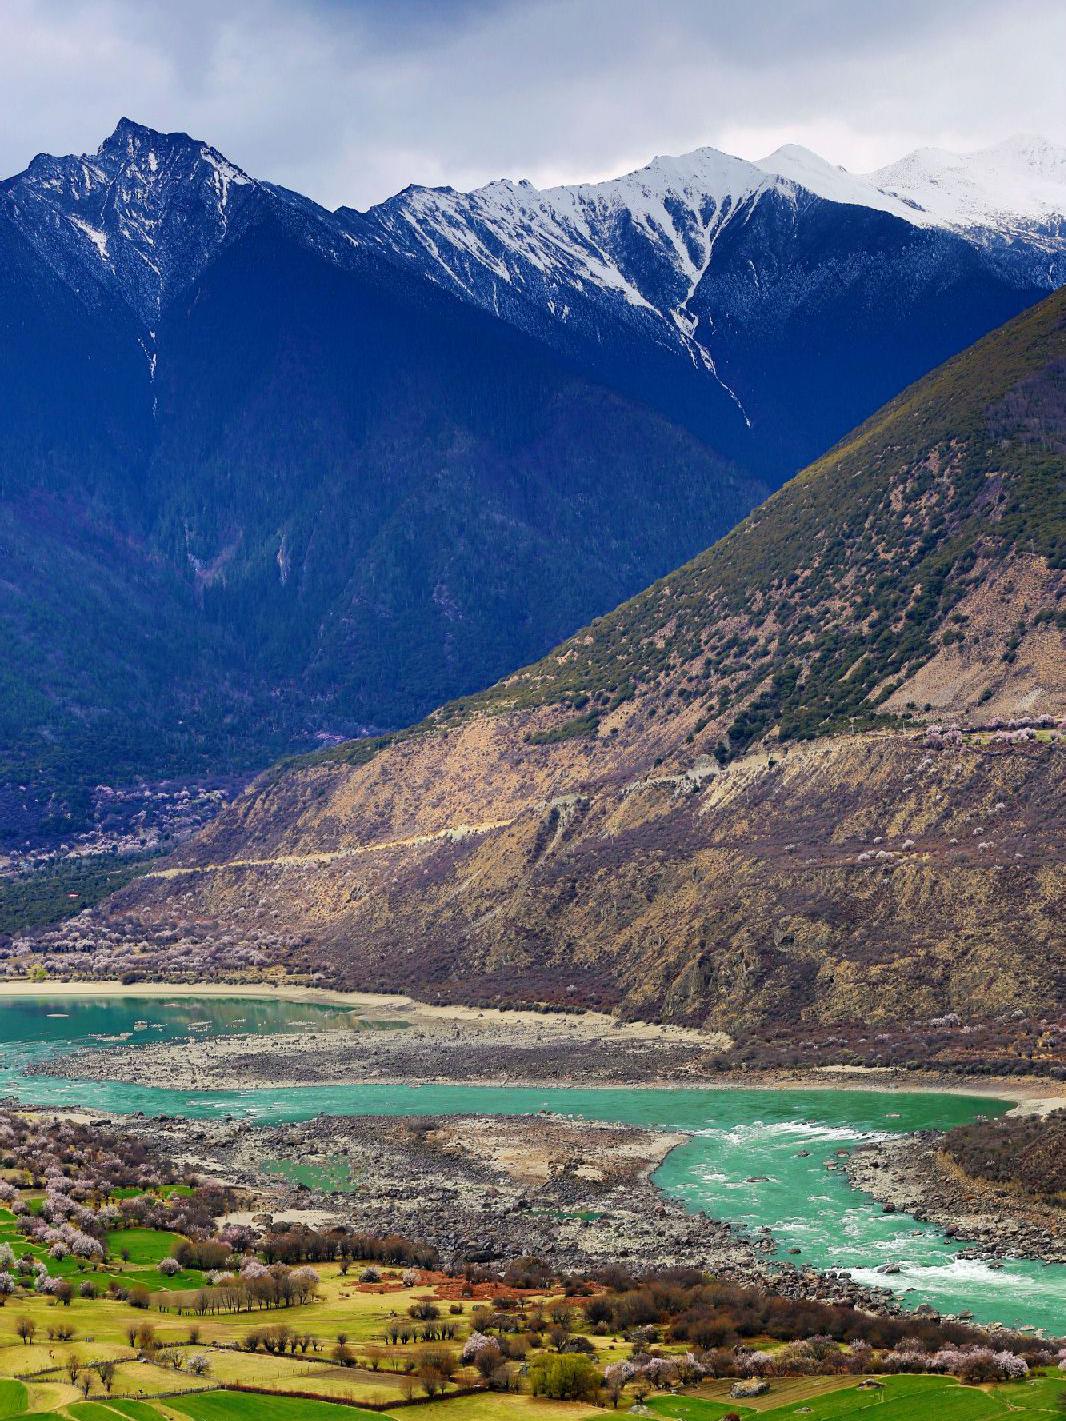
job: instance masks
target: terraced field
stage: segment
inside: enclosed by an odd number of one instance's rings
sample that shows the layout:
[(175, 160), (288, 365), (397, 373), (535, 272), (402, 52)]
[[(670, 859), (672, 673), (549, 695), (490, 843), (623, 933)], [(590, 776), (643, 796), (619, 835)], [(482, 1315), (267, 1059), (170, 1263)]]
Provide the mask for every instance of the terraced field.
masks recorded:
[[(742, 1405), (728, 1397), (729, 1381), (710, 1383), (691, 1396), (654, 1395), (632, 1409), (669, 1421), (717, 1421), (733, 1412), (744, 1421), (790, 1421), (794, 1416), (816, 1421), (957, 1421), (993, 1421), (1019, 1415), (1036, 1421), (1061, 1415), (1066, 1381), (1054, 1376), (1038, 1376), (1018, 1385), (964, 1386), (949, 1378), (903, 1375), (863, 1383), (855, 1378), (793, 1378), (773, 1382), (769, 1394)], [(36, 1416), (66, 1417), (71, 1421), (368, 1421), (383, 1416), (393, 1421), (406, 1406), (398, 1406), (395, 1413), (310, 1398), (216, 1389), (150, 1400), (114, 1396), (99, 1400), (68, 1401), (47, 1411), (27, 1412), (28, 1388), (17, 1381), (0, 1381), (0, 1417), (27, 1421)], [(586, 1402), (563, 1402), (512, 1394), (486, 1393), (478, 1396), (458, 1395), (418, 1406), (419, 1421), (583, 1421), (598, 1409)]]
[(914, 1421), (980, 1421), (1023, 1413), (1031, 1418), (1061, 1416), (1066, 1379), (1039, 1376), (1018, 1384), (981, 1387), (965, 1386), (948, 1377), (900, 1375), (880, 1378), (875, 1385), (830, 1378), (791, 1378), (773, 1382), (767, 1395), (742, 1404), (728, 1398), (729, 1381), (715, 1382), (701, 1388), (698, 1396), (654, 1396), (646, 1404), (654, 1415), (676, 1421), (717, 1421), (731, 1411), (746, 1421), (803, 1417), (810, 1421)]

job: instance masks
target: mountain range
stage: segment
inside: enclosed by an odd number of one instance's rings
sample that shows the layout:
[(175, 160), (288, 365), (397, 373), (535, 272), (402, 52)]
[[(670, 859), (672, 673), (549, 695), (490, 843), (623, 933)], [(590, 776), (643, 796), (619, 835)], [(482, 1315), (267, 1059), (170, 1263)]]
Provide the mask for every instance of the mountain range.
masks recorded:
[(504, 180), (469, 193), (413, 187), (364, 214), (341, 208), (337, 215), (354, 236), (408, 262), (412, 268), (573, 356), (609, 382), (647, 399), (775, 484), (819, 453), (900, 388), (1066, 278), (1066, 151), (1038, 139), (1020, 138), (968, 156), (923, 149), (866, 178), (855, 176), (792, 144), (753, 164), (706, 147), (680, 157), (662, 157), (617, 180), (544, 190)]
[(932, 1036), (948, 1060), (1029, 1069), (1055, 1049), (1048, 1014), (1062, 997), (1064, 909), (1062, 760), (1066, 683), (1066, 290), (1061, 290), (907, 390), (705, 552), (486, 692), (446, 705), (418, 726), (383, 739), (358, 741), (278, 764), (165, 865), (34, 945), (48, 965), (83, 976), (286, 972), (309, 981), (467, 1002), (592, 1006), (783, 1042), (787, 1060), (919, 1061)]
[(781, 482), (916, 377), (1061, 284), (1066, 256), (1066, 154), (1040, 141), (1020, 140), (965, 158), (925, 151), (861, 179), (790, 147), (755, 165), (705, 148), (606, 183), (548, 190), (503, 181), (469, 194), (413, 188), (366, 212), (328, 211), (302, 196), (251, 177), (204, 142), (123, 121), (94, 155), (38, 158), (0, 186), (0, 581), (2, 778), (0, 828), (8, 842), (79, 830), (95, 783), (255, 767), (292, 746), (405, 723), (516, 668), (720, 537)]

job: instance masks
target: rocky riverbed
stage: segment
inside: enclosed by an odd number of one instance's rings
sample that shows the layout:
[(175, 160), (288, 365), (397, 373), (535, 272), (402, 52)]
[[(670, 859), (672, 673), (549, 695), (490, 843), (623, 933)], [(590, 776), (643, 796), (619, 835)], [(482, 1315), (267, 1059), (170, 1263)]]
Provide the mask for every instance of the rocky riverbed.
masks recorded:
[(413, 1007), (404, 1012), (366, 1014), (356, 1029), (306, 1030), (275, 1035), (238, 1036), (87, 1050), (61, 1054), (31, 1068), (34, 1073), (79, 1078), (151, 1083), (156, 1086), (184, 1090), (232, 1089), (263, 1084), (280, 1087), (313, 1084), (459, 1082), (511, 1086), (565, 1082), (598, 1085), (697, 1083), (714, 1075), (718, 1057), (730, 1041), (720, 1034), (620, 1022), (594, 1014), (541, 1016), (533, 1013), (438, 1013)]
[(974, 1241), (978, 1246), (961, 1255), (993, 1259), (1024, 1257), (1059, 1263), (1066, 1262), (1066, 1218), (1063, 1210), (966, 1175), (941, 1149), (939, 1132), (924, 1132), (880, 1140), (861, 1147), (849, 1156), (844, 1164), (851, 1183), (881, 1202), (887, 1210), (904, 1212), (942, 1227), (947, 1235)]
[[(272, 1128), (233, 1119), (205, 1122), (168, 1117), (123, 1117), (116, 1124), (142, 1137), (187, 1168), (245, 1188), (251, 1200), (245, 1216), (340, 1224), (371, 1233), (398, 1232), (437, 1248), (444, 1266), (454, 1271), (470, 1263), (498, 1268), (513, 1260), (536, 1257), (558, 1272), (588, 1273), (620, 1264), (638, 1270), (696, 1266), (745, 1283), (768, 1283), (786, 1296), (854, 1303), (877, 1311), (899, 1312), (899, 1301), (887, 1290), (863, 1288), (845, 1275), (796, 1268), (774, 1259), (776, 1247), (768, 1230), (750, 1240), (731, 1227), (664, 1197), (651, 1180), (652, 1171), (684, 1136), (624, 1125), (564, 1120), (541, 1113), (535, 1116), (325, 1117)], [(307, 1168), (351, 1179), (341, 1190), (296, 1184), (263, 1173), (264, 1161), (295, 1160)]]
[[(128, 1126), (158, 1136), (158, 1143), (198, 1171), (232, 1180), (253, 1192), (255, 1211), (336, 1220), (359, 1230), (404, 1233), (435, 1246), (450, 1268), (472, 1261), (491, 1265), (534, 1254), (559, 1271), (588, 1272), (616, 1263), (643, 1269), (692, 1264), (743, 1281), (765, 1280), (791, 1296), (851, 1300), (879, 1310), (898, 1311), (901, 1303), (889, 1291), (864, 1289), (849, 1278), (798, 1267), (766, 1229), (752, 1238), (662, 1195), (649, 1177), (681, 1135), (540, 1115), (519, 1117), (341, 1117), (269, 1128), (230, 1118), (214, 1121), (126, 1117)], [(684, 1028), (620, 1022), (593, 1013), (551, 1014), (427, 1006), (403, 999), (364, 999), (353, 1005), (352, 1027), (133, 1045), (57, 1054), (30, 1072), (194, 1091), (337, 1084), (433, 1084), (743, 1087), (930, 1089), (945, 1086), (936, 1076), (895, 1071), (730, 1072), (722, 1069), (727, 1038)], [(914, 1213), (991, 1252), (1055, 1259), (1062, 1243), (1046, 1223), (1021, 1214), (1007, 1197), (994, 1209), (962, 1196), (947, 1178), (930, 1192), (931, 1167), (906, 1136), (854, 1153), (845, 1166), (851, 1181), (893, 1209)], [(261, 1163), (272, 1158), (323, 1167), (309, 1189), (263, 1175)], [(336, 1167), (355, 1181), (352, 1190), (338, 1191)], [(1053, 1102), (1040, 1096), (1026, 1102), (1038, 1111)], [(1023, 1101), (1027, 1092), (1014, 1081), (1008, 1091)], [(975, 1085), (993, 1094), (999, 1083), (991, 1080)]]
[(177, 1090), (210, 1090), (364, 1083), (404, 1085), (430, 1083), (480, 1084), (507, 1087), (556, 1085), (743, 1088), (946, 1090), (1016, 1099), (1018, 1110), (1041, 1112), (1064, 1104), (1061, 1091), (1047, 1081), (961, 1077), (940, 1073), (854, 1066), (790, 1069), (728, 1069), (730, 1039), (725, 1034), (645, 1022), (626, 1022), (598, 1013), (549, 1014), (449, 1006), (433, 1007), (404, 998), (374, 998), (366, 994), (353, 1014), (353, 1029), (303, 1029), (279, 1034), (239, 1035), (88, 1049), (60, 1053), (26, 1068), (29, 1074), (152, 1085)]

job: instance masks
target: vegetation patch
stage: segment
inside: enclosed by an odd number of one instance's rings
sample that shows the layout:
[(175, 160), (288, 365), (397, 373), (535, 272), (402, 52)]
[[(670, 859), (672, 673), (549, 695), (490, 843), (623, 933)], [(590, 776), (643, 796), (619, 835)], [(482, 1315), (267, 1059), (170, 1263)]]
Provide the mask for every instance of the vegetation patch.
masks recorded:
[(82, 858), (68, 858), (46, 867), (0, 878), (0, 934), (15, 934), (28, 929), (62, 921), (93, 906), (149, 870), (151, 859), (120, 859), (107, 855), (95, 855)]
[(304, 1398), (264, 1395), (260, 1393), (244, 1393), (237, 1391), (215, 1391), (169, 1399), (168, 1405), (197, 1421), (265, 1421), (343, 1421), (347, 1417), (377, 1421), (378, 1413), (352, 1406), (346, 1406)]
[(977, 1122), (954, 1128), (944, 1137), (943, 1150), (968, 1174), (995, 1184), (1012, 1186), (1056, 1204), (1066, 1204), (1066, 1110), (1057, 1110), (1046, 1115), (1015, 1116)]
[(0, 1419), (18, 1415), (25, 1411), (28, 1401), (28, 1394), (25, 1386), (20, 1381), (5, 1379), (0, 1379)]

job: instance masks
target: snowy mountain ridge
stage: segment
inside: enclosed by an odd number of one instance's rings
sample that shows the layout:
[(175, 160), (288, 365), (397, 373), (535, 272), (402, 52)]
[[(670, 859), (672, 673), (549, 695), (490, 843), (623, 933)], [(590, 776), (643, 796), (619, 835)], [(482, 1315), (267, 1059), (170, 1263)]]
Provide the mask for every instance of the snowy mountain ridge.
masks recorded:
[(1066, 250), (1066, 150), (1039, 139), (1011, 139), (1003, 144), (967, 155), (924, 148), (877, 172), (855, 176), (800, 145), (789, 144), (754, 163), (706, 147), (678, 156), (662, 156), (619, 178), (543, 189), (505, 178), (463, 194), (451, 188), (411, 188), (359, 215), (341, 208), (356, 223), (361, 216), (410, 256), (418, 248), (442, 269), (438, 277), (459, 290), (469, 287), (469, 263), (477, 263), (497, 281), (523, 281), (523, 270), (530, 266), (544, 277), (594, 283), (636, 305), (669, 314), (683, 336), (687, 325), (684, 296), (671, 307), (661, 297), (662, 272), (648, 266), (645, 252), (629, 263), (617, 254), (624, 228), (662, 249), (658, 256), (675, 269), (671, 287), (702, 280), (723, 223), (750, 210), (751, 203), (772, 191), (795, 203), (808, 195), (841, 205), (867, 207), (920, 227), (940, 227), (982, 243), (992, 234), (1008, 240), (1021, 235), (1053, 250)]
[(769, 175), (788, 182), (828, 201), (886, 212), (900, 219), (919, 226), (939, 226), (935, 217), (902, 197), (882, 189), (869, 178), (851, 173), (844, 168), (832, 164), (811, 150), (797, 144), (787, 144), (755, 162), (755, 166)]
[(961, 154), (934, 148), (919, 149), (867, 176), (865, 180), (884, 193), (898, 197), (942, 226), (979, 237), (990, 234), (1009, 239), (1014, 236), (1041, 237), (1051, 245), (1061, 245), (1066, 217), (1066, 148), (1035, 136), (1019, 135), (982, 150)]
[(161, 133), (123, 117), (93, 155), (37, 155), (24, 172), (0, 182), (0, 196), (16, 226), (68, 284), (91, 301), (97, 285), (120, 295), (139, 320), (150, 327), (173, 295), (190, 286), (225, 245), (238, 238), (268, 210), (339, 260), (351, 245), (325, 211), (304, 197), (253, 178), (209, 144), (182, 133)]
[(469, 192), (413, 185), (366, 211), (325, 209), (299, 194), (254, 178), (204, 141), (122, 120), (93, 155), (36, 156), (25, 171), (0, 183), (0, 213), (86, 307), (131, 325), (152, 382), (161, 378), (166, 316), (222, 255), (267, 226), (340, 269), (373, 272), (383, 284), (437, 289), (549, 347), (600, 383), (655, 407), (724, 454), (772, 482), (804, 463), (911, 380), (1066, 279), (1066, 151), (1042, 140), (1018, 139), (967, 156), (922, 149), (871, 175), (851, 174), (798, 145), (787, 145), (754, 163), (706, 146), (680, 156), (662, 156), (616, 179), (539, 189), (527, 181), (497, 180)]
[(1023, 240), (1047, 252), (1066, 248), (1066, 149), (1042, 139), (1022, 136), (967, 155), (922, 148), (870, 174), (853, 174), (792, 143), (753, 163), (707, 146), (679, 156), (660, 156), (633, 172), (605, 181), (538, 189), (527, 181), (497, 180), (469, 192), (412, 186), (363, 213), (342, 207), (335, 215), (297, 194), (251, 177), (211, 145), (181, 133), (164, 134), (124, 118), (93, 155), (36, 156), (25, 171), (0, 183), (11, 216), (69, 284), (80, 290), (86, 267), (123, 291), (129, 303), (145, 320), (157, 314), (175, 291), (192, 282), (216, 252), (266, 209), (308, 228), (308, 236), (342, 262), (350, 259), (352, 243), (363, 243), (424, 266), (426, 274), (461, 295), (485, 305), (484, 280), (541, 289), (553, 318), (568, 319), (566, 288), (594, 289), (662, 321), (705, 363), (709, 356), (694, 338), (687, 302), (712, 260), (716, 239), (727, 223), (750, 213), (752, 204), (772, 192), (793, 203), (812, 197), (886, 213), (917, 227), (947, 229), (976, 242)]
[(601, 343), (611, 322), (636, 327), (655, 344), (684, 352), (691, 364), (711, 376), (750, 426), (743, 392), (723, 368), (716, 329), (725, 313), (714, 314), (723, 284), (736, 294), (739, 275), (722, 267), (721, 251), (738, 244), (746, 227), (752, 280), (775, 279), (807, 230), (821, 225), (820, 203), (887, 216), (921, 232), (962, 239), (977, 249), (1002, 248), (991, 259), (1014, 285), (1051, 289), (1066, 278), (1066, 221), (1054, 214), (1066, 212), (1066, 150), (1030, 140), (1016, 140), (968, 157), (924, 150), (877, 174), (854, 175), (798, 145), (787, 145), (755, 163), (706, 147), (678, 157), (660, 156), (633, 172), (605, 181), (538, 189), (526, 181), (498, 180), (469, 192), (413, 186), (362, 214), (342, 207), (337, 214), (358, 241), (374, 243), (451, 291), (536, 334), (570, 322)]
[[(464, 194), (452, 188), (411, 187), (362, 214), (340, 209), (356, 226), (363, 220), (409, 256), (419, 250), (442, 268), (441, 279), (459, 289), (469, 290), (470, 263), (476, 263), (499, 281), (529, 285), (531, 272), (545, 279), (595, 286), (673, 321), (683, 336), (689, 328), (684, 303), (709, 266), (716, 238), (726, 223), (745, 213), (759, 196), (775, 190), (793, 201), (804, 192), (833, 201), (867, 205), (928, 226), (930, 220), (891, 195), (882, 194), (799, 148), (783, 149), (757, 165), (708, 147), (675, 157), (661, 156), (629, 174), (599, 182), (538, 189), (527, 181), (498, 180)], [(625, 254), (626, 238), (635, 238), (641, 249)]]
[[(501, 314), (501, 283), (541, 306), (556, 320), (567, 321), (573, 316), (575, 294), (623, 304), (623, 316), (654, 327), (653, 338), (682, 343), (693, 361), (714, 374), (714, 358), (695, 335), (696, 319), (688, 310), (688, 301), (710, 264), (718, 234), (773, 180), (740, 159), (706, 148), (680, 158), (658, 158), (636, 172), (605, 182), (538, 190), (526, 181), (497, 180), (466, 195), (451, 189), (410, 188), (362, 215), (343, 208), (337, 215), (350, 223), (353, 233), (421, 265), (429, 277)], [(486, 277), (493, 285), (486, 299)]]

